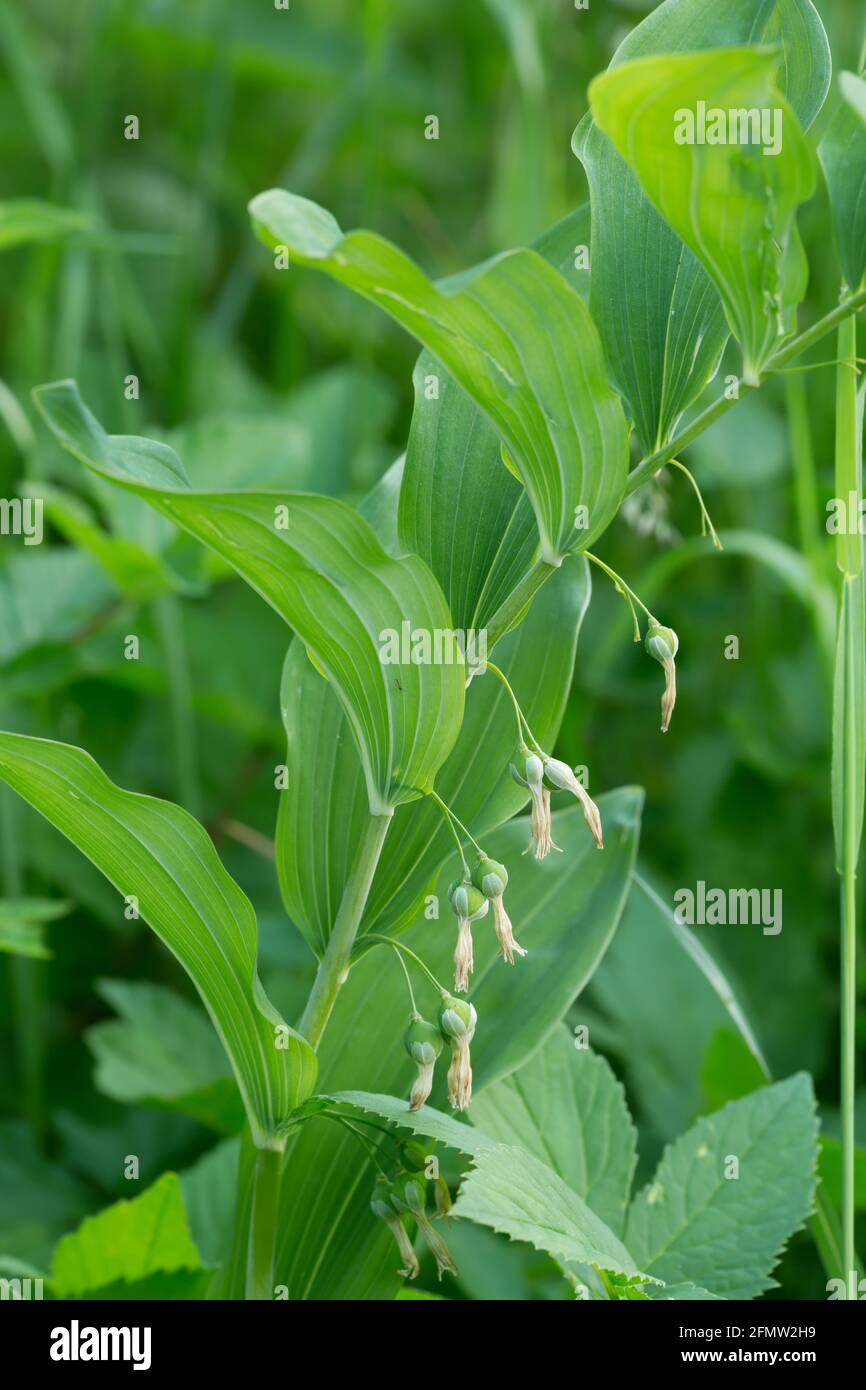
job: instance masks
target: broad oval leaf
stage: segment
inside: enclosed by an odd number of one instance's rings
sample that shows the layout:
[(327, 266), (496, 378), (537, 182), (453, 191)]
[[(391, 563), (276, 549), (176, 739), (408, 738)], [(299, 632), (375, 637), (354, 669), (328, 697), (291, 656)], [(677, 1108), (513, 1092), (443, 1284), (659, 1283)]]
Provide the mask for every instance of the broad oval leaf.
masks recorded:
[[(675, 431), (679, 418), (716, 372), (729, 330), (715, 285), (697, 258), (661, 217), (643, 191), (636, 175), (587, 114), (574, 134), (573, 148), (588, 174), (594, 227), (590, 305), (602, 336), (611, 377), (625, 399), (645, 454), (663, 446)], [(830, 45), (811, 0), (772, 0), (758, 5), (751, 0), (665, 0), (625, 38), (612, 59), (611, 69), (639, 57), (755, 43), (780, 43), (785, 57), (779, 83), (804, 128), (808, 129), (823, 104), (830, 80)]]
[(619, 400), (607, 382), (601, 345), (595, 326), (579, 294), (541, 257), (528, 249), (505, 253), (451, 284), (439, 288), (395, 246), (370, 231), (344, 233), (329, 212), (306, 199), (275, 188), (256, 196), (249, 205), (254, 227), (267, 246), (287, 248), (291, 259), (324, 271), (382, 307), (428, 348), (494, 423), (509, 458), (526, 489), (538, 525), (542, 560), (558, 565), (564, 553), (587, 546), (610, 522), (622, 498), (627, 468), (627, 429)]
[[(345, 717), (330, 687), (312, 667), (299, 644), (291, 644), (284, 669), (281, 700), (287, 739), (288, 788), (280, 797), (276, 838), (276, 862), (286, 910), (316, 952), (324, 950), (367, 816), (359, 758)], [(526, 620), (496, 647), (497, 663), (508, 675), (537, 738), (551, 746), (557, 734), (571, 682), (577, 638), (590, 593), (588, 566), (579, 558), (569, 558), (539, 593)], [(476, 834), (486, 834), (516, 813), (525, 802), (526, 794), (512, 779), (507, 766), (516, 749), (516, 728), (511, 701), (499, 681), (489, 674), (474, 678), (466, 694), (465, 715), (457, 742), (436, 776), (436, 791)], [(413, 920), (426, 893), (433, 890), (439, 866), (455, 849), (439, 808), (428, 797), (398, 808), (379, 860), (360, 931), (396, 932)]]
[[(796, 308), (806, 289), (807, 267), (795, 220), (797, 206), (810, 196), (814, 185), (814, 162), (794, 112), (774, 83), (778, 54), (762, 49), (730, 48), (636, 59), (608, 71), (592, 81), (589, 93), (594, 119), (638, 176), (646, 193), (680, 238), (702, 262), (717, 286), (729, 324), (743, 350), (743, 381), (757, 385), (764, 365), (795, 326)], [(715, 133), (711, 137), (726, 143), (707, 143), (708, 125)]]
[[(61, 444), (95, 472), (140, 497), (216, 551), (293, 627), (337, 694), (355, 738), (362, 763), (371, 813), (378, 816), (427, 789), (458, 734), (462, 717), (464, 673), (460, 652), (450, 644), (451, 618), (441, 591), (424, 563), (416, 555), (396, 559), (386, 553), (368, 524), (350, 507), (334, 499), (299, 493), (193, 492), (188, 488), (180, 459), (169, 447), (146, 439), (107, 435), (81, 400), (74, 382), (62, 382), (36, 388), (37, 405)], [(431, 644), (438, 637), (442, 644), (443, 660), (418, 661), (412, 643), (416, 630)], [(397, 659), (385, 662), (392, 651), (381, 644), (393, 633)]]
[[(399, 499), (399, 533), (402, 544), (425, 559), (443, 588), (457, 628), (495, 629), (497, 612), (530, 568), (538, 549), (538, 530), (527, 492), (503, 464), (499, 434), (489, 418), (467, 392), (442, 370), (431, 353), (423, 352), (414, 371), (415, 400)], [(585, 205), (567, 216), (535, 243), (534, 249), (555, 267), (585, 299), (588, 292), (589, 208)]]
[(257, 929), (253, 906), (224, 868), (208, 835), (195, 819), (176, 805), (119, 789), (84, 751), (60, 743), (7, 733), (0, 734), (0, 777), (76, 845), (126, 898), (136, 898), (139, 912), (179, 961), (197, 989), (229, 1056), (258, 1145), (282, 1147), (281, 1130), (292, 1111), (312, 1092), (316, 1077), (316, 1057), (309, 1044), (283, 1021), (266, 996), (256, 971)]
[(846, 283), (852, 291), (858, 288), (866, 271), (866, 82), (863, 77), (843, 71), (838, 78), (842, 101), (818, 148), (818, 153), (828, 187), (836, 243)]

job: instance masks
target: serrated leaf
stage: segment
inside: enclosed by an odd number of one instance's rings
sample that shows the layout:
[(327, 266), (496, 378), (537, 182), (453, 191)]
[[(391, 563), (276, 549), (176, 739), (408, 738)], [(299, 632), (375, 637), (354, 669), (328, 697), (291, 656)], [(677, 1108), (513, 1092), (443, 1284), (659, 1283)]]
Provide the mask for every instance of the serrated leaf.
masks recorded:
[[(507, 252), (451, 286), (437, 287), (396, 247), (371, 232), (359, 231), (344, 235), (331, 214), (313, 202), (275, 188), (255, 197), (249, 206), (254, 228), (268, 247), (287, 247), (292, 261), (322, 270), (382, 307), (428, 348), (492, 421), (525, 487), (538, 524), (541, 557), (554, 565), (569, 551), (585, 547), (604, 530), (616, 511), (624, 489), (627, 464), (627, 431), (619, 400), (607, 383), (599, 335), (580, 296), (534, 251)], [(587, 507), (588, 527), (574, 529), (578, 506)], [(544, 335), (536, 331), (540, 319), (545, 325)]]
[(96, 1062), (95, 1083), (100, 1092), (121, 1103), (157, 1105), (184, 1113), (223, 1133), (237, 1133), (243, 1122), (243, 1105), (224, 1052), (205, 1014), (171, 989), (143, 982), (104, 979), (97, 987), (100, 994), (116, 1011), (120, 1018), (91, 1025), (84, 1037)]
[(714, 1294), (691, 1282), (686, 1283), (663, 1285), (646, 1285), (646, 1292), (649, 1299), (655, 1301), (724, 1301), (720, 1295)]
[[(625, 399), (645, 454), (663, 445), (672, 436), (681, 415), (715, 373), (729, 332), (716, 288), (700, 261), (662, 218), (644, 192), (634, 172), (587, 115), (574, 133), (573, 148), (586, 170), (594, 209), (590, 306), (601, 333), (611, 377)], [(778, 81), (804, 129), (808, 129), (822, 105), (830, 80), (830, 53), (826, 35), (811, 0), (769, 0), (757, 7), (753, 0), (665, 0), (628, 34), (612, 58), (611, 69), (640, 57), (756, 43), (779, 44), (784, 55)]]
[(464, 671), (460, 660), (414, 661), (410, 643), (388, 664), (382, 656), (382, 634), (420, 631), (431, 636), (451, 631), (450, 615), (438, 585), (420, 558), (410, 556), (397, 560), (387, 554), (357, 511), (334, 499), (294, 493), (206, 493), (189, 491), (180, 460), (169, 447), (147, 439), (107, 435), (86, 407), (72, 381), (40, 387), (34, 394), (40, 410), (62, 446), (100, 475), (137, 495), (223, 556), (296, 632), (333, 685), (355, 737), (363, 765), (371, 813), (379, 816), (428, 787), (457, 736), (462, 716)]
[[(190, 814), (170, 803), (124, 791), (111, 782), (86, 752), (60, 743), (12, 734), (0, 734), (0, 777), (72, 841), (125, 897), (135, 897), (140, 913), (184, 967), (196, 987), (229, 1056), (258, 1144), (281, 1145), (280, 1130), (293, 1109), (312, 1092), (316, 1075), (316, 1056), (305, 1040), (287, 1026), (267, 999), (256, 971), (257, 929), (253, 906), (225, 870), (206, 832)], [(284, 1046), (276, 1047), (277, 1029)]]
[[(817, 1152), (817, 1124), (811, 1080), (803, 1073), (730, 1103), (711, 1116), (703, 1118), (666, 1149), (651, 1183), (636, 1197), (628, 1216), (625, 1241), (643, 1271), (669, 1283), (694, 1282), (723, 1298), (752, 1300), (774, 1284), (770, 1274), (789, 1238), (804, 1223), (812, 1208)], [(731, 1159), (738, 1161), (738, 1175), (732, 1176)]]
[(859, 286), (866, 271), (866, 82), (863, 77), (843, 71), (838, 78), (842, 101), (818, 148), (818, 153), (828, 187), (836, 244), (846, 283), (853, 291)]
[[(702, 262), (717, 287), (730, 325), (743, 350), (743, 381), (755, 385), (768, 359), (796, 326), (796, 308), (806, 289), (807, 267), (795, 220), (796, 208), (811, 195), (814, 185), (813, 157), (793, 111), (774, 82), (779, 56), (770, 50), (731, 48), (637, 59), (602, 74), (589, 86), (593, 118), (638, 176), (647, 195), (682, 240)], [(725, 143), (708, 144), (700, 126), (701, 112), (720, 112), (725, 124)], [(730, 112), (738, 119), (743, 112), (771, 118), (766, 127), (730, 130)]]
[(200, 1269), (201, 1260), (189, 1230), (177, 1174), (166, 1173), (141, 1195), (127, 1201), (121, 1201), (84, 1221), (77, 1231), (62, 1238), (54, 1251), (51, 1276), (55, 1290), (60, 1297), (74, 1297), (99, 1290), (118, 1281), (138, 1281), (155, 1274)]
[(409, 1129), (414, 1134), (435, 1140), (461, 1153), (474, 1156), (496, 1147), (496, 1140), (479, 1131), (474, 1125), (461, 1122), (427, 1105), (414, 1112), (409, 1110), (408, 1101), (394, 1096), (350, 1090), (332, 1093), (327, 1099), (385, 1119), (399, 1128)]
[(626, 1105), (624, 1091), (605, 1059), (584, 1048), (578, 1048), (572, 1035), (562, 1026), (515, 1072), (485, 1088), (471, 1105), (470, 1120), (495, 1141), (519, 1147), (548, 1164), (618, 1236), (622, 1235), (636, 1161), (636, 1133)]
[(594, 1266), (628, 1276), (638, 1275), (640, 1271), (625, 1246), (587, 1205), (553, 1170), (533, 1156), (514, 1146), (499, 1145), (476, 1156), (472, 1170), (462, 1182), (452, 1215), (474, 1221), (549, 1253), (560, 1262)]
[[(565, 851), (538, 864), (521, 854), (529, 835), (527, 821), (512, 822), (484, 840), (487, 851), (509, 865), (508, 904), (520, 938), (530, 953), (513, 969), (501, 961), (493, 932), (485, 922), (475, 932), (476, 969), (472, 997), (480, 1016), (472, 1048), (475, 1094), (506, 1071), (520, 1066), (560, 1022), (569, 1004), (586, 984), (614, 933), (627, 887), (625, 877), (637, 832), (638, 794), (627, 789), (598, 799), (611, 840), (602, 853), (594, 848), (578, 807), (554, 812), (554, 834)], [(302, 1127), (287, 1153), (277, 1263), (278, 1277), (297, 1299), (354, 1299), (391, 1297), (397, 1280), (389, 1233), (380, 1231), (368, 1208), (375, 1171), (366, 1163), (356, 1140), (325, 1119), (313, 1119)], [(359, 1089), (407, 1098), (413, 1069), (401, 1045), (409, 1006), (399, 964), (387, 958), (393, 949), (380, 945), (357, 962), (338, 997), (331, 1022), (320, 1047), (321, 1090), (333, 1092)], [(447, 980), (454, 949), (454, 923), (419, 918), (401, 939), (421, 956), (440, 979)], [(418, 1006), (432, 1012), (439, 1003), (434, 991), (419, 981)], [(628, 845), (614, 855), (613, 823), (629, 824)], [(545, 892), (538, 892), (538, 870), (549, 866)], [(587, 874), (604, 870), (603, 880), (591, 885)]]

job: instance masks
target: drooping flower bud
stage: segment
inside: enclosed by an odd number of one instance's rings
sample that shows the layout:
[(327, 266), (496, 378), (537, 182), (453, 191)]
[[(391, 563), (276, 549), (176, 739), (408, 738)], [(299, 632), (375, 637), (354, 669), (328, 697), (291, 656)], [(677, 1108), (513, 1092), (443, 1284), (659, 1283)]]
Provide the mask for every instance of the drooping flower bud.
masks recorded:
[(435, 1218), (447, 1218), (450, 1214), (453, 1205), (450, 1190), (446, 1181), (440, 1174), (434, 1180)]
[(454, 956), (455, 974), (455, 989), (460, 992), (468, 991), (469, 979), (474, 967), (471, 923), (486, 915), (489, 909), (489, 903), (483, 893), (470, 882), (460, 881), (451, 884), (449, 891), (449, 901), (458, 920), (458, 937)]
[(513, 964), (515, 952), (522, 956), (528, 953), (516, 942), (511, 921), (504, 906), (504, 892), (508, 882), (508, 872), (503, 864), (485, 857), (479, 860), (473, 872), (473, 882), (491, 903), (493, 908), (495, 929), (503, 957), (508, 963)]
[(649, 625), (645, 641), (645, 647), (648, 653), (663, 666), (665, 677), (665, 688), (662, 696), (661, 705), (662, 718), (661, 727), (662, 732), (667, 732), (676, 701), (676, 683), (675, 660), (678, 649), (678, 637), (673, 629), (664, 627), (652, 620)]
[(450, 1190), (446, 1181), (439, 1172), (434, 1152), (436, 1140), (426, 1139), (423, 1144), (416, 1140), (401, 1141), (400, 1151), (403, 1168), (408, 1172), (422, 1174), (434, 1183), (435, 1214), (434, 1219), (448, 1216), (451, 1210), (452, 1202)]
[(532, 753), (527, 753), (524, 762), (525, 783), (529, 788), (532, 800), (531, 811), (531, 827), (532, 837), (529, 848), (534, 845), (536, 861), (546, 857), (552, 849), (558, 849), (552, 839), (552, 828), (549, 792), (543, 783), (544, 765), (540, 757)]
[(407, 1052), (417, 1066), (417, 1074), (411, 1091), (409, 1107), (410, 1111), (416, 1111), (424, 1105), (431, 1092), (435, 1063), (442, 1050), (443, 1040), (439, 1029), (433, 1024), (426, 1021), (419, 1014), (413, 1013), (404, 1037), (404, 1044)]
[(403, 1174), (393, 1183), (391, 1189), (391, 1203), (398, 1212), (405, 1212), (413, 1216), (436, 1262), (439, 1279), (446, 1270), (453, 1275), (457, 1275), (457, 1268), (444, 1241), (434, 1229), (426, 1213), (426, 1180), (418, 1174)]
[(448, 1091), (450, 1104), (457, 1110), (465, 1110), (471, 1102), (472, 1074), (469, 1048), (475, 1031), (477, 1016), (475, 1008), (467, 1002), (445, 994), (439, 1013), (439, 1024), (443, 1037), (450, 1043), (452, 1053), (448, 1076)]
[(560, 760), (550, 758), (545, 761), (544, 768), (545, 776), (554, 787), (573, 793), (579, 800), (586, 823), (592, 834), (599, 849), (603, 848), (601, 816), (598, 808), (570, 767)]
[(384, 1221), (392, 1232), (405, 1267), (397, 1272), (403, 1276), (413, 1280), (417, 1276), (420, 1266), (402, 1217), (396, 1211), (389, 1197), (390, 1188), (385, 1179), (380, 1177), (371, 1200), (371, 1210), (376, 1217)]

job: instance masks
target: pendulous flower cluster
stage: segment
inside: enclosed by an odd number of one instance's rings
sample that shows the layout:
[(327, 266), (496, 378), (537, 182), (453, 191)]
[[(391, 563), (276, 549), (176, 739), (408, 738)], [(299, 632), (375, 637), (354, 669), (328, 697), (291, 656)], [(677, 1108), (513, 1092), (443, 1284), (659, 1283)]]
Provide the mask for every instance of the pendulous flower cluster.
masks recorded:
[(417, 1276), (420, 1266), (407, 1226), (408, 1220), (413, 1219), (436, 1262), (439, 1279), (445, 1271), (457, 1275), (457, 1268), (444, 1240), (433, 1226), (427, 1210), (428, 1186), (432, 1181), (434, 1194), (434, 1219), (447, 1217), (451, 1208), (451, 1195), (447, 1184), (437, 1171), (435, 1177), (427, 1176), (431, 1166), (433, 1142), (428, 1140), (425, 1147), (415, 1141), (401, 1143), (401, 1170), (392, 1179), (382, 1172), (378, 1175), (371, 1200), (372, 1213), (387, 1224), (398, 1247), (404, 1266), (397, 1272), (411, 1280)]

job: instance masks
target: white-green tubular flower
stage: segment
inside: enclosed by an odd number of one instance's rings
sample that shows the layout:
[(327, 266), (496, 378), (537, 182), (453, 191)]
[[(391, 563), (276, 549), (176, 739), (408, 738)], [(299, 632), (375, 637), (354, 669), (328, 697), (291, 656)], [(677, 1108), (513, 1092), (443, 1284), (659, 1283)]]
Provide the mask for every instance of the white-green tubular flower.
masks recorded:
[(404, 1266), (397, 1271), (403, 1277), (414, 1279), (419, 1272), (420, 1266), (402, 1217), (398, 1215), (388, 1197), (388, 1187), (381, 1178), (371, 1198), (371, 1209), (374, 1215), (385, 1222), (389, 1228), (397, 1244)]
[(417, 1013), (412, 1015), (404, 1037), (404, 1044), (407, 1052), (417, 1066), (417, 1074), (411, 1090), (409, 1108), (413, 1112), (419, 1110), (426, 1102), (431, 1092), (435, 1065), (443, 1047), (443, 1041), (440, 1030), (434, 1024), (427, 1022)]
[(552, 849), (558, 849), (552, 839), (552, 826), (550, 804), (550, 794), (543, 781), (544, 765), (541, 758), (535, 754), (529, 752), (525, 757), (522, 777), (518, 776), (518, 780), (524, 781), (531, 793), (531, 839), (529, 848), (534, 846), (536, 861), (546, 857)]
[(459, 992), (467, 992), (469, 984), (469, 978), (474, 969), (473, 948), (471, 923), (485, 916), (489, 909), (489, 903), (485, 895), (470, 882), (461, 881), (451, 884), (448, 895), (451, 906), (458, 919), (458, 934), (454, 957), (455, 975), (454, 988)]
[(444, 996), (439, 1013), (439, 1026), (443, 1037), (450, 1043), (452, 1055), (448, 1075), (448, 1093), (451, 1106), (458, 1110), (465, 1110), (471, 1102), (472, 1078), (470, 1047), (477, 1021), (477, 1014), (474, 1006), (466, 1001), (457, 999), (452, 996)]
[(579, 800), (585, 821), (591, 832), (599, 849), (603, 848), (601, 815), (598, 808), (569, 766), (560, 760), (549, 758), (544, 763), (545, 776), (554, 787), (573, 793)]
[(663, 666), (665, 677), (665, 686), (661, 702), (661, 732), (668, 731), (676, 700), (676, 682), (675, 659), (678, 649), (678, 637), (673, 629), (664, 627), (653, 620), (649, 625), (645, 641), (645, 647), (648, 653)]
[(421, 1233), (436, 1261), (439, 1279), (446, 1270), (456, 1276), (457, 1268), (444, 1241), (434, 1229), (426, 1213), (426, 1179), (420, 1174), (403, 1174), (393, 1183), (391, 1189), (391, 1202), (396, 1210), (407, 1213), (414, 1217)]
[(513, 965), (515, 953), (522, 956), (527, 954), (526, 950), (519, 945), (514, 937), (512, 924), (504, 905), (504, 893), (508, 883), (508, 874), (504, 865), (485, 856), (479, 860), (473, 872), (473, 882), (492, 904), (495, 930), (503, 958), (509, 963)]

